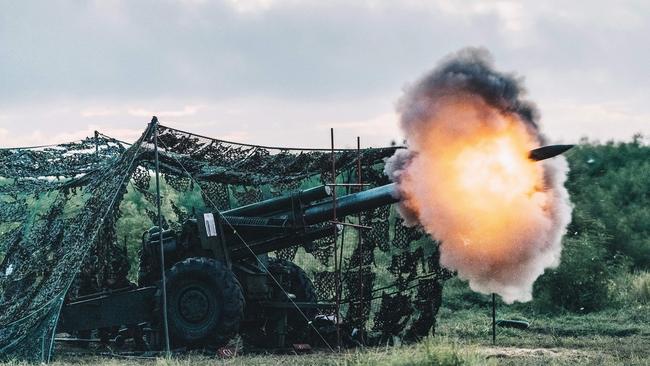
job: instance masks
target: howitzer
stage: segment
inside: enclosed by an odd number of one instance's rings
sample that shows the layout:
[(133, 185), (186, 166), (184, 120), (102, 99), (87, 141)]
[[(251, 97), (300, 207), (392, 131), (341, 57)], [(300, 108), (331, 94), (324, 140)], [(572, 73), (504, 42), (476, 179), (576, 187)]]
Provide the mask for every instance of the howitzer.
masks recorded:
[[(331, 235), (339, 223), (333, 221), (333, 216), (339, 218), (394, 203), (399, 200), (395, 183), (332, 199), (330, 186), (321, 186), (221, 212), (206, 212), (186, 221), (178, 231), (153, 228), (143, 233), (138, 285), (78, 298), (64, 305), (58, 331), (73, 332), (120, 328), (143, 345), (141, 334), (146, 332), (149, 345), (160, 345), (162, 324), (161, 271), (166, 272), (167, 310), (170, 338), (173, 346), (199, 347), (223, 345), (238, 331), (246, 342), (254, 346), (283, 346), (288, 343), (306, 343), (311, 322), (318, 308), (328, 308), (331, 304), (319, 303), (312, 282), (303, 270), (292, 262), (267, 256), (269, 252), (301, 245), (308, 250), (311, 242)], [(530, 153), (531, 160), (541, 160), (560, 154), (567, 147), (553, 148), (544, 147)], [(161, 247), (164, 251), (165, 263), (159, 261)]]
[(300, 245), (308, 248), (312, 241), (332, 235), (337, 226), (332, 220), (334, 207), (341, 217), (397, 202), (394, 183), (341, 197), (334, 201), (329, 186), (316, 187), (218, 213), (206, 212), (186, 221), (178, 231), (153, 228), (143, 233), (138, 286), (82, 297), (64, 305), (59, 331), (73, 332), (123, 327), (123, 334), (140, 334), (144, 328), (150, 344), (160, 344), (161, 316), (160, 247), (165, 251), (165, 268), (167, 281), (169, 331), (173, 346), (198, 347), (208, 345), (216, 346), (224, 343), (237, 332), (252, 346), (283, 346), (288, 343), (307, 343), (309, 338), (309, 325), (318, 308), (332, 308), (332, 304), (319, 302), (312, 282), (303, 270), (294, 263), (267, 256), (269, 252)]

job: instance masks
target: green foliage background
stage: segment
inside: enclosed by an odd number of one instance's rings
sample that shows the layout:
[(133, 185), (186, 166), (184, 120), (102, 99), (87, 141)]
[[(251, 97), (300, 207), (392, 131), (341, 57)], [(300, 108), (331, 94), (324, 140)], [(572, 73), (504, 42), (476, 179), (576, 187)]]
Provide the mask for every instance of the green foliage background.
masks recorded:
[(573, 219), (564, 240), (561, 265), (556, 269), (548, 271), (537, 281), (535, 288), (535, 301), (539, 308), (548, 311), (565, 309), (572, 311), (585, 312), (601, 309), (616, 302), (619, 295), (617, 288), (620, 279), (628, 273), (650, 269), (650, 149), (641, 136), (635, 136), (631, 142), (598, 144), (584, 140), (566, 154), (571, 168), (567, 185), (574, 206)]

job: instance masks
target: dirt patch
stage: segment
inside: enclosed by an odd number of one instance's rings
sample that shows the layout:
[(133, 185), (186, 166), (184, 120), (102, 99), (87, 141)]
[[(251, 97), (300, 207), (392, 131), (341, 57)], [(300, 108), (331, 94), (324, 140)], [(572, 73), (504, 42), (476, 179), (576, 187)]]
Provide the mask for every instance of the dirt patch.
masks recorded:
[(485, 354), (487, 358), (518, 358), (522, 357), (527, 358), (535, 358), (539, 357), (548, 358), (572, 358), (587, 357), (588, 355), (586, 352), (579, 350), (563, 348), (528, 348), (506, 347), (489, 347), (481, 350), (481, 353)]

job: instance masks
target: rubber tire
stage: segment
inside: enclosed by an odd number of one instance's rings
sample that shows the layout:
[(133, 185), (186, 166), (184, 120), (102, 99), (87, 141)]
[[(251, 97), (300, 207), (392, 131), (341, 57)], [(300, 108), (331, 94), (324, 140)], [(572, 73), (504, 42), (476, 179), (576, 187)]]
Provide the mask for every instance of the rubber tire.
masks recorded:
[(295, 302), (317, 302), (317, 292), (311, 280), (300, 266), (290, 261), (273, 257), (269, 257), (269, 262), (268, 267), (270, 271), (278, 267), (283, 267), (289, 269), (290, 286), (286, 291), (296, 296)]
[[(177, 263), (166, 272), (168, 325), (171, 345), (175, 347), (199, 348), (209, 346), (218, 347), (227, 343), (237, 332), (242, 319), (245, 303), (241, 287), (234, 274), (222, 261), (203, 257), (192, 257)], [(189, 290), (198, 291), (207, 299), (207, 315), (197, 322), (190, 322), (183, 316), (180, 301), (183, 295)], [(157, 308), (162, 309), (162, 290), (159, 285), (157, 296)], [(159, 324), (162, 328), (163, 320), (159, 319)], [(162, 317), (162, 310), (156, 312)]]
[[(285, 288), (286, 291), (296, 296), (294, 301), (299, 302), (317, 302), (317, 292), (311, 280), (306, 273), (301, 267), (290, 261), (273, 257), (269, 257), (268, 268), (270, 272), (276, 271), (283, 267), (288, 269), (288, 273), (290, 283), (289, 288)], [(286, 343), (290, 344), (295, 341), (304, 343), (309, 333), (309, 326), (300, 311), (296, 309), (294, 310), (288, 310), (287, 319), (288, 333), (286, 339)], [(243, 337), (245, 341), (256, 347), (275, 347), (274, 340), (275, 335), (272, 333), (265, 334), (258, 328), (253, 327), (244, 331)], [(303, 313), (310, 321), (317, 314), (317, 309), (304, 309)]]
[[(290, 287), (286, 290), (290, 293), (296, 295), (295, 302), (317, 302), (318, 298), (316, 290), (311, 280), (300, 266), (290, 261), (277, 258), (269, 258), (269, 268), (279, 265), (289, 269)], [(309, 333), (309, 326), (303, 315), (304, 314), (310, 322), (317, 314), (317, 309), (303, 309), (302, 313), (297, 309), (293, 310), (289, 310), (287, 316), (287, 323), (288, 327), (287, 342), (293, 342), (295, 341), (304, 343)]]

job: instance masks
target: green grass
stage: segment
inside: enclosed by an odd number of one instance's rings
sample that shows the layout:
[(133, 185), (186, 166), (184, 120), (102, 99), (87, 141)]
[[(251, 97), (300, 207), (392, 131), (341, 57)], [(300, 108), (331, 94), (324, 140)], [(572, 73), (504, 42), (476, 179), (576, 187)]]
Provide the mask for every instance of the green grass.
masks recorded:
[[(230, 359), (222, 359), (205, 355), (180, 355), (169, 359), (85, 356), (74, 356), (57, 353), (54, 365), (78, 365), (82, 366), (115, 365), (183, 366), (188, 365), (311, 365), (318, 366), (341, 365), (541, 365), (650, 365), (650, 304), (637, 301), (636, 286), (647, 278), (647, 273), (626, 276), (619, 281), (620, 301), (609, 306), (607, 310), (585, 314), (567, 313), (540, 313), (534, 303), (509, 305), (497, 302), (497, 319), (518, 319), (530, 322), (530, 327), (524, 330), (497, 328), (496, 344), (492, 344), (490, 296), (472, 293), (462, 281), (456, 279), (448, 281), (444, 291), (443, 306), (439, 311), (435, 335), (416, 344), (397, 346), (347, 350), (339, 354), (325, 352), (303, 355), (240, 355)], [(8, 363), (16, 366), (22, 363)]]
[(648, 364), (650, 357), (650, 307), (643, 307), (612, 310), (582, 315), (565, 314), (556, 316), (538, 315), (500, 308), (496, 317), (510, 319), (523, 318), (531, 322), (530, 329), (523, 330), (497, 328), (497, 338), (496, 347), (491, 344), (491, 322), (489, 308), (482, 313), (475, 310), (462, 310), (453, 312), (448, 309), (441, 309), (437, 331), (438, 336), (454, 339), (460, 344), (476, 346), (481, 352), (500, 356), (500, 363), (513, 364), (567, 364), (571, 363), (588, 364)]
[[(647, 287), (650, 276), (646, 271), (634, 274), (626, 274), (612, 282), (612, 289), (617, 299), (604, 310), (590, 313), (557, 313), (541, 312), (535, 303), (507, 305), (497, 301), (497, 319), (527, 320), (531, 326), (524, 330), (497, 328), (496, 345), (491, 342), (491, 297), (471, 292), (465, 283), (457, 279), (452, 279), (446, 283), (443, 296), (443, 305), (438, 314), (435, 336), (428, 338), (417, 344), (349, 350), (344, 351), (340, 354), (325, 352), (303, 355), (242, 355), (229, 359), (222, 359), (205, 355), (180, 355), (170, 359), (84, 356), (73, 356), (58, 352), (53, 365), (78, 365), (82, 366), (119, 365), (181, 366), (186, 365), (313, 365), (317, 366), (336, 365), (573, 365), (650, 365), (650, 304), (647, 300)], [(22, 363), (8, 363), (16, 366)]]
[(569, 365), (650, 365), (650, 306), (639, 305), (587, 314), (570, 314), (548, 315), (536, 314), (524, 307), (499, 305), (497, 312), (497, 318), (526, 319), (531, 323), (530, 329), (522, 330), (497, 328), (496, 344), (492, 345), (490, 307), (475, 307), (471, 309), (455, 310), (445, 307), (440, 310), (435, 335), (416, 344), (408, 345), (349, 350), (337, 354), (324, 352), (305, 355), (242, 355), (229, 359), (221, 359), (204, 355), (183, 355), (168, 359), (145, 359), (118, 357), (86, 357), (59, 355), (53, 365), (145, 365), (158, 366), (211, 365), (314, 365), (318, 366), (341, 365)]
[(437, 336), (451, 340), (462, 346), (476, 347), (479, 353), (506, 365), (567, 365), (571, 364), (640, 365), (650, 365), (650, 306), (635, 300), (634, 279), (644, 277), (640, 275), (631, 278), (622, 279), (620, 286), (625, 295), (603, 311), (584, 314), (539, 312), (535, 303), (507, 305), (497, 301), (497, 319), (518, 319), (530, 322), (530, 327), (525, 330), (498, 328), (496, 345), (492, 345), (491, 332), (491, 316), (490, 297), (469, 292), (464, 283), (456, 279), (450, 281), (446, 284), (442, 307), (438, 315)]
[(498, 310), (498, 318), (525, 318), (531, 322), (531, 328), (524, 330), (497, 328), (497, 343), (493, 345), (491, 339), (490, 309), (454, 310), (443, 308), (440, 313), (436, 335), (413, 345), (369, 348), (362, 350), (348, 350), (340, 354), (320, 353), (305, 355), (242, 355), (229, 359), (221, 359), (204, 355), (184, 355), (168, 359), (161, 358), (153, 359), (59, 356), (53, 365), (145, 365), (158, 366), (211, 365), (315, 365), (319, 366), (340, 365), (557, 365), (650, 365), (650, 307), (646, 306), (579, 315), (536, 316), (501, 306)]
[[(80, 357), (64, 357), (54, 362), (53, 365), (145, 365), (160, 366), (213, 365), (217, 364), (228, 365), (285, 365), (289, 364), (294, 366), (313, 365), (333, 366), (338, 365), (360, 366), (369, 365), (443, 365), (448, 366), (497, 364), (489, 359), (475, 348), (457, 344), (445, 339), (435, 338), (429, 338), (415, 345), (392, 347), (383, 347), (361, 350), (348, 350), (339, 354), (329, 353), (317, 353), (305, 355), (249, 355), (239, 356), (229, 359), (221, 359), (204, 355), (186, 355), (169, 359), (162, 358), (152, 359), (124, 358)], [(23, 364), (13, 363), (17, 366)]]

